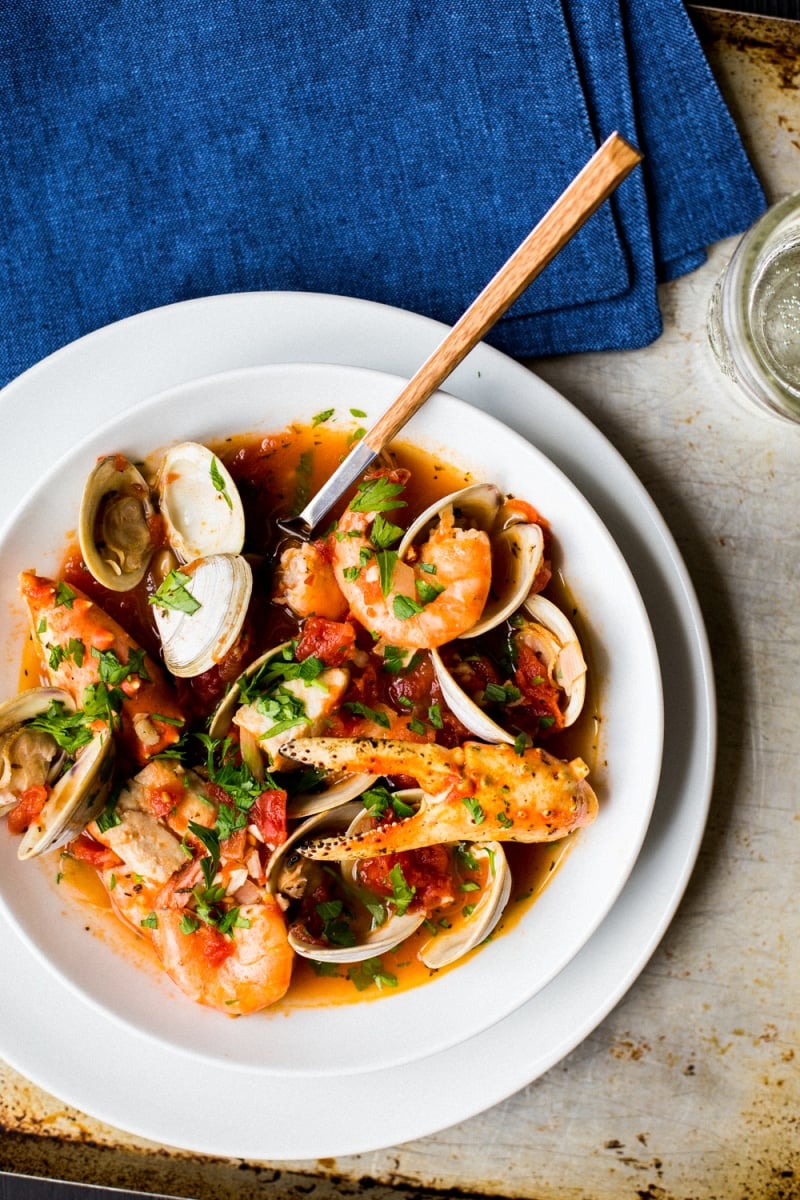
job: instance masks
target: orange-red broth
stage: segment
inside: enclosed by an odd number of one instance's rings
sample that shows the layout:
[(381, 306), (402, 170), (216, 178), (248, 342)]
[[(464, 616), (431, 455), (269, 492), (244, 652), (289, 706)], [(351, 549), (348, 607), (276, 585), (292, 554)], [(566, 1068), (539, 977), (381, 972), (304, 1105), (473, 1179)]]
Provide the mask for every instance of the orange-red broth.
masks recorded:
[[(268, 602), (270, 566), (281, 547), (274, 519), (299, 510), (330, 474), (348, 448), (353, 435), (320, 425), (292, 426), (274, 436), (236, 435), (210, 445), (232, 473), (244, 501), (247, 523), (246, 553), (253, 555), (256, 567), (251, 637), (241, 658), (234, 655), (223, 672), (211, 672), (184, 691), (187, 704), (194, 704), (198, 724), (246, 662), (298, 632), (298, 623), (289, 612)], [(352, 1002), (419, 985), (437, 973), (419, 963), (415, 952), (431, 933), (424, 927), (392, 952), (381, 955), (383, 985), (368, 981), (359, 969), (336, 968), (336, 974), (320, 973), (306, 960), (296, 958), (290, 991), (282, 1004), (299, 1006)], [(151, 575), (131, 593), (111, 593), (95, 582), (84, 567), (77, 546), (72, 543), (63, 560), (63, 577), (89, 594), (149, 650), (157, 654), (157, 641), (148, 599), (159, 583)], [(398, 442), (392, 447), (393, 463), (410, 471), (410, 480), (403, 495), (408, 504), (394, 519), (406, 525), (433, 500), (476, 481), (471, 474), (405, 442)], [(568, 839), (549, 845), (504, 844), (514, 882), (505, 914), (491, 936), (502, 936), (525, 914), (551, 878), (570, 843)], [(599, 723), (590, 669), (585, 711), (575, 726), (546, 740), (546, 749), (566, 759), (580, 754), (591, 768), (596, 761)], [(110, 901), (94, 868), (64, 852), (56, 852), (59, 887), (104, 917), (110, 917)], [(120, 949), (133, 951), (140, 962), (153, 958), (148, 939), (112, 917), (93, 929)], [(570, 604), (567, 589), (554, 561), (554, 575), (546, 591), (569, 612), (581, 635), (580, 616)], [(23, 654), (22, 687), (35, 682), (39, 671), (31, 642)], [(555, 519), (557, 539), (557, 514), (543, 514)]]

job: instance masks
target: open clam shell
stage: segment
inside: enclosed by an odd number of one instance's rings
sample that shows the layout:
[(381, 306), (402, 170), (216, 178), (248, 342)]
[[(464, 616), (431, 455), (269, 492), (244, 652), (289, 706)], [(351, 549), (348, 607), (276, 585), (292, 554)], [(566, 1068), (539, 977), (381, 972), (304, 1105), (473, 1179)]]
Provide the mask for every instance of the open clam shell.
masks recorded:
[(80, 752), (75, 761), (56, 782), (39, 816), (29, 827), (22, 838), (18, 850), (18, 859), (26, 860), (63, 845), (77, 837), (91, 820), (98, 816), (104, 805), (110, 788), (114, 757), (114, 741), (108, 730), (97, 734)]
[[(320, 962), (348, 964), (363, 961), (393, 949), (417, 930), (426, 918), (424, 912), (407, 912), (400, 914), (389, 910), (386, 921), (369, 929), (356, 944), (348, 946), (326, 945), (307, 936), (302, 926), (296, 922), (289, 930), (288, 939), (292, 948), (299, 956)], [(339, 831), (348, 837), (371, 824), (370, 814), (361, 805), (348, 805), (328, 815), (326, 824), (331, 832)], [(345, 860), (340, 865), (341, 876), (346, 889), (356, 905), (363, 902), (366, 892), (359, 884), (357, 876), (357, 861)], [(313, 823), (309, 822), (298, 831), (298, 841), (313, 829), (319, 829), (323, 822), (312, 819)], [(422, 794), (416, 791), (401, 793), (408, 802)], [(304, 869), (308, 870), (308, 860), (299, 859), (306, 864)]]
[[(448, 918), (448, 926), (423, 944), (419, 951), (419, 959), (432, 970), (452, 964), (486, 939), (498, 924), (510, 896), (512, 880), (508, 861), (501, 845), (495, 841), (479, 845), (471, 843), (465, 848), (476, 861), (487, 860), (487, 881), (478, 898), (464, 904), (459, 913)], [(468, 898), (478, 893), (467, 893)]]
[(52, 782), (57, 776), (65, 757), (50, 733), (28, 728), (28, 722), (46, 713), (52, 704), (61, 704), (67, 712), (74, 712), (75, 706), (69, 694), (61, 688), (38, 687), (25, 690), (0, 705), (0, 816), (7, 814), (18, 802), (20, 794), (30, 786)]
[(216, 554), (187, 564), (181, 569), (187, 580), (185, 587), (198, 606), (192, 611), (154, 604), (154, 618), (161, 641), (164, 660), (169, 672), (178, 677), (189, 678), (199, 675), (221, 661), (234, 644), (242, 630), (252, 591), (252, 570), (246, 559), (236, 554)]
[(566, 704), (563, 710), (563, 723), (566, 728), (575, 721), (582, 710), (585, 700), (587, 667), (576, 631), (559, 607), (542, 595), (530, 594), (524, 602), (523, 609), (533, 620), (522, 625), (514, 636), (529, 641), (544, 663), (551, 681), (563, 691), (566, 698)]
[(78, 533), (82, 557), (88, 569), (96, 580), (112, 591), (128, 591), (138, 584), (144, 576), (155, 548), (152, 526), (154, 512), (148, 485), (139, 470), (120, 453), (100, 458), (86, 481), (79, 514)]
[(480, 620), (461, 636), (471, 638), (496, 627), (521, 605), (532, 586), (544, 556), (544, 539), (541, 527), (506, 508), (506, 498), (494, 484), (474, 484), (450, 494), (434, 502), (409, 526), (398, 547), (398, 556), (401, 560), (408, 555), (413, 545), (424, 537), (428, 529), (448, 507), (452, 507), (456, 525), (483, 530), (489, 536), (492, 556), (492, 580), (490, 593)]
[(204, 446), (194, 442), (183, 442), (169, 449), (161, 461), (156, 482), (160, 510), (170, 545), (182, 562), (219, 554), (239, 554), (244, 546), (245, 518), (242, 503), (234, 481), (220, 459)]
[(445, 666), (437, 650), (430, 650), (432, 665), (444, 699), (454, 716), (473, 734), (482, 741), (497, 744), (501, 743), (514, 744), (515, 736), (492, 719), (459, 685)]

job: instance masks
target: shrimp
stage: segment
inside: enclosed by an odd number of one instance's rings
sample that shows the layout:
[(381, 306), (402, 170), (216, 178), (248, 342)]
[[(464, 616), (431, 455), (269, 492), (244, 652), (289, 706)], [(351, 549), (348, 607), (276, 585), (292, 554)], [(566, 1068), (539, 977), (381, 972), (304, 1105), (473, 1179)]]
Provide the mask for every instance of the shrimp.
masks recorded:
[(281, 554), (274, 581), (273, 602), (287, 605), (299, 617), (317, 616), (339, 621), (347, 612), (347, 601), (339, 588), (326, 542), (322, 541), (289, 546)]
[(207, 880), (203, 868), (209, 857), (192, 857), (192, 845), (200, 849), (199, 832), (213, 827), (218, 807), (206, 782), (194, 772), (166, 762), (151, 762), (122, 788), (115, 807), (114, 823), (91, 822), (87, 833), (116, 857), (101, 873), (114, 911), (141, 935), (149, 936), (163, 969), (191, 999), (235, 1016), (252, 1013), (279, 1000), (289, 987), (293, 958), (282, 910), (274, 898), (252, 880), (253, 871), (261, 872), (258, 855), (252, 863), (245, 830), (240, 830), (219, 844), (219, 852)]
[[(409, 649), (435, 648), (462, 635), (479, 620), (489, 595), (491, 580), (491, 550), (488, 535), (482, 530), (457, 528), (452, 507), (445, 508), (413, 564), (397, 559), (393, 551), (381, 549), (373, 540), (376, 519), (392, 502), (380, 497), (376, 487), (399, 473), (390, 473), (368, 479), (338, 523), (333, 539), (333, 564), (336, 580), (355, 617), (365, 628), (388, 644)], [(362, 512), (375, 498), (376, 508)]]
[(598, 810), (597, 796), (586, 780), (588, 768), (580, 757), (565, 762), (536, 747), (519, 754), (509, 744), (493, 745), (469, 741), (452, 750), (432, 743), (412, 743), (394, 740), (317, 738), (294, 740), (283, 747), (283, 753), (297, 761), (332, 771), (378, 775), (408, 775), (415, 778), (426, 795), (415, 815), (352, 836), (322, 838), (298, 847), (306, 857), (337, 860), (350, 857), (365, 858), (442, 843), (464, 841), (481, 842), (498, 841), (547, 842), (557, 840), (594, 821)]
[(275, 897), (265, 893), (260, 902), (240, 905), (232, 934), (223, 934), (213, 926), (201, 923), (192, 932), (187, 932), (186, 913), (178, 908), (158, 908), (154, 910), (153, 944), (162, 966), (173, 981), (192, 1000), (234, 1016), (252, 1014), (280, 1000), (288, 990), (291, 979), (294, 953), (289, 944), (283, 910)]
[(31, 635), (40, 655), (43, 675), (51, 685), (61, 687), (70, 694), (78, 708), (84, 707), (87, 690), (97, 685), (107, 688), (120, 701), (120, 740), (136, 763), (142, 764), (177, 741), (183, 714), (161, 668), (125, 631), (120, 625), (82, 592), (63, 581), (56, 581), (25, 572), (20, 577), (20, 587), (31, 617)]

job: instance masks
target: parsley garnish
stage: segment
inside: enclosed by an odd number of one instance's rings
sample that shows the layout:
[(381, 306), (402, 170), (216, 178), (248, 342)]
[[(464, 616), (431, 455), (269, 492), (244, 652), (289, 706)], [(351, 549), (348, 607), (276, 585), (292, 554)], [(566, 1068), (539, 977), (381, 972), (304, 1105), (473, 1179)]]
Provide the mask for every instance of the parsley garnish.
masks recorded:
[(473, 821), (477, 824), (481, 824), (485, 819), (485, 814), (477, 800), (473, 797), (466, 796), (461, 798), (464, 805), (467, 809)]
[(56, 586), (55, 597), (55, 601), (56, 605), (62, 605), (71, 610), (77, 594), (65, 581), (59, 581)]
[(334, 408), (330, 408), (320, 412), (312, 418), (312, 427), (316, 427), (321, 424), (327, 422), (334, 414)]
[(269, 659), (252, 675), (243, 675), (238, 681), (241, 698), (244, 704), (252, 703), (272, 689), (278, 681), (298, 678), (307, 683), (314, 682), (326, 668), (324, 662), (316, 656), (311, 655), (301, 661), (294, 660), (297, 642), (292, 642), (279, 653)]
[(130, 649), (127, 663), (123, 664), (113, 650), (101, 651), (95, 647), (91, 647), (91, 655), (99, 661), (99, 678), (102, 682), (115, 686), (120, 684), (132, 674), (138, 675), (141, 680), (146, 681), (150, 679), (144, 663), (145, 653), (142, 649)]
[(351, 501), (350, 506), (351, 511), (365, 513), (380, 512), (406, 506), (406, 501), (398, 499), (404, 489), (402, 484), (392, 482), (383, 475), (363, 482), (358, 487), (356, 497)]
[(343, 904), (342, 900), (331, 900), (316, 904), (315, 909), (322, 922), (322, 935), (330, 944), (345, 947), (352, 947), (355, 943), (355, 935), (352, 929)]
[(418, 596), (421, 602), (426, 605), (430, 603), (434, 600), (445, 590), (444, 585), (433, 583), (420, 579), (416, 579), (415, 584)]
[(390, 728), (390, 720), (387, 714), (384, 712), (376, 710), (359, 701), (347, 702), (342, 706), (356, 715), (362, 716), (375, 722), (385, 728)]
[(532, 744), (532, 740), (528, 734), (524, 732), (520, 732), (515, 738), (513, 745), (514, 751), (517, 755), (522, 756), (525, 752)]
[(392, 887), (392, 898), (399, 916), (404, 915), (416, 894), (416, 889), (413, 885), (409, 885), (405, 878), (401, 865), (397, 864), (390, 870), (389, 877)]
[(153, 596), (149, 597), (149, 603), (165, 609), (170, 609), (183, 612), (191, 615), (201, 607), (200, 602), (192, 595), (187, 586), (191, 579), (188, 575), (176, 568), (169, 572)]
[(422, 612), (424, 606), (411, 598), (401, 594), (396, 594), (393, 599), (393, 610), (394, 614), (398, 619), (405, 620)]
[(232, 500), (227, 490), (226, 482), (219, 469), (216, 458), (212, 458), (210, 466), (210, 477), (215, 490), (221, 494), (228, 505), (229, 509), (233, 510), (233, 505)]
[(397, 552), (392, 550), (383, 550), (376, 553), (377, 562), (378, 562), (381, 591), (384, 596), (388, 596), (391, 589), (391, 585), (395, 566), (397, 559)]
[(370, 540), (377, 549), (385, 550), (402, 537), (403, 529), (387, 521), (379, 512), (375, 517), (370, 534)]
[(396, 987), (398, 983), (397, 977), (384, 969), (381, 958), (371, 958), (355, 964), (348, 969), (347, 977), (359, 991), (364, 990), (373, 984), (380, 989), (384, 987)]

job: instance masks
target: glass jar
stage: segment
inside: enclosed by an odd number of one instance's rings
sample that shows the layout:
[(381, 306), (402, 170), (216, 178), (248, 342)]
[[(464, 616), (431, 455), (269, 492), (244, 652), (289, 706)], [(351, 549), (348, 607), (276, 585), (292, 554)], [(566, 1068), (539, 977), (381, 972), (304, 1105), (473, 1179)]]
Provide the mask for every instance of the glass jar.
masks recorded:
[(740, 398), (753, 404), (758, 410), (800, 424), (800, 192), (777, 203), (743, 237), (713, 289), (708, 308), (707, 328), (709, 341), (719, 367), (735, 387)]

